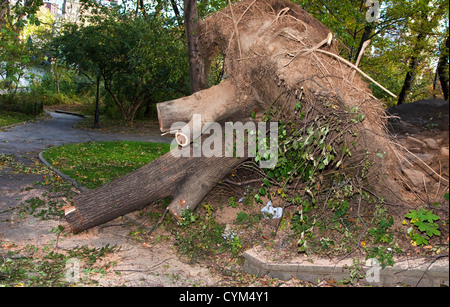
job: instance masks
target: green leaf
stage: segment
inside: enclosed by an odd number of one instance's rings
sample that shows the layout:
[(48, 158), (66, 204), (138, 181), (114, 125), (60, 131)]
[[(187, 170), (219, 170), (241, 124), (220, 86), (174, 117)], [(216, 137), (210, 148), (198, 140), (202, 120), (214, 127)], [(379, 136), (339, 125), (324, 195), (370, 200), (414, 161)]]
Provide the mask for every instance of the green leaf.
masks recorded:
[(266, 189), (262, 187), (259, 189), (259, 193), (263, 196), (267, 195), (266, 194)]
[(416, 234), (416, 233), (412, 235), (411, 238), (413, 240), (418, 244), (416, 245), (428, 245), (428, 243), (427, 239), (419, 234)]

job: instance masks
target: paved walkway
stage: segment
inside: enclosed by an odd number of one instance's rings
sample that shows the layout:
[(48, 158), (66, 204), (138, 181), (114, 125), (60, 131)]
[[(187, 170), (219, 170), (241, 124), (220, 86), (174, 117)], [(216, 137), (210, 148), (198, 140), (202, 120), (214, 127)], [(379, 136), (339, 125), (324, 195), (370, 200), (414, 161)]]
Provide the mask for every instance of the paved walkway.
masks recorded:
[[(81, 272), (82, 279), (89, 277), (98, 280), (99, 286), (171, 286), (214, 285), (218, 280), (212, 275), (207, 267), (187, 264), (178, 259), (171, 240), (163, 240), (145, 245), (139, 241), (131, 239), (130, 232), (134, 227), (129, 219), (117, 219), (107, 225), (96, 227), (88, 231), (75, 235), (62, 236), (49, 230), (64, 224), (62, 220), (44, 219), (21, 213), (26, 208), (28, 200), (38, 197), (47, 201), (60, 201), (64, 195), (57, 192), (49, 195), (49, 186), (34, 185), (34, 181), (42, 181), (44, 174), (17, 173), (8, 167), (0, 167), (0, 242), (10, 242), (24, 251), (26, 246), (38, 247), (42, 251), (49, 246), (57, 246), (56, 251), (73, 249), (80, 246), (100, 248), (107, 246), (120, 246), (119, 250), (107, 256), (109, 261), (117, 262), (104, 274), (85, 274)], [(80, 119), (79, 117), (51, 112), (51, 118), (44, 120), (17, 126), (0, 132), (0, 154), (14, 154), (13, 160), (30, 166), (34, 163), (37, 153), (50, 146), (71, 143), (91, 141), (128, 140), (155, 142), (170, 142), (172, 138), (124, 134), (109, 134), (93, 131), (72, 129), (72, 125)], [(131, 214), (132, 219), (141, 224), (150, 226), (153, 221), (145, 214), (141, 216)], [(41, 261), (40, 255), (33, 256), (34, 261)]]
[(166, 137), (138, 135), (132, 134), (114, 134), (92, 131), (75, 129), (71, 126), (82, 119), (80, 117), (66, 114), (50, 112), (51, 118), (39, 121), (16, 126), (0, 132), (0, 153), (7, 154), (13, 154), (21, 156), (26, 153), (34, 153), (39, 152), (50, 146), (57, 146), (65, 144), (93, 141), (114, 141), (123, 140), (136, 141), (159, 142), (170, 143), (171, 139)]

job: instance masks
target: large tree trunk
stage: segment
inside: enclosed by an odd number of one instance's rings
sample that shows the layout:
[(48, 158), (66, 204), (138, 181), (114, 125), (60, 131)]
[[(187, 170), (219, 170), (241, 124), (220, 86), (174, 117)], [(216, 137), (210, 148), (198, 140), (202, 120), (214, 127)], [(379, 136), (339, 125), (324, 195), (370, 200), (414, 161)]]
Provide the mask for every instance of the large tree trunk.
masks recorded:
[(444, 97), (445, 100), (449, 100), (449, 37), (447, 36), (446, 42), (442, 49), (437, 68), (437, 74), (438, 74)]
[(198, 44), (198, 27), (197, 25), (198, 21), (197, 0), (184, 0), (184, 21), (187, 44), (189, 59), (189, 65), (190, 85), (191, 93), (194, 93), (206, 88), (207, 68), (208, 70), (207, 64), (204, 58), (199, 57)]
[(175, 133), (175, 137), (179, 145), (186, 146), (195, 140), (193, 134), (195, 129), (194, 125), (195, 119), (201, 125), (199, 133), (200, 134), (207, 130), (213, 122), (218, 122), (227, 119), (241, 117), (250, 114), (251, 109), (256, 106), (256, 102), (245, 97), (239, 99), (239, 93), (234, 84), (230, 81), (225, 81), (220, 84), (211, 88), (198, 92), (191, 96), (156, 104), (161, 132), (168, 132), (170, 131)]
[(236, 167), (244, 159), (232, 158), (219, 158), (215, 157), (207, 158), (183, 157), (175, 157), (173, 152), (169, 152), (160, 158), (132, 173), (126, 175), (97, 189), (86, 192), (76, 197), (73, 202), (73, 207), (66, 208), (65, 217), (74, 232), (79, 232), (89, 228), (106, 222), (136, 210), (141, 209), (158, 200), (170, 196), (174, 198), (169, 206), (170, 212), (179, 219), (184, 209), (194, 209), (197, 205), (216, 184), (223, 177)]

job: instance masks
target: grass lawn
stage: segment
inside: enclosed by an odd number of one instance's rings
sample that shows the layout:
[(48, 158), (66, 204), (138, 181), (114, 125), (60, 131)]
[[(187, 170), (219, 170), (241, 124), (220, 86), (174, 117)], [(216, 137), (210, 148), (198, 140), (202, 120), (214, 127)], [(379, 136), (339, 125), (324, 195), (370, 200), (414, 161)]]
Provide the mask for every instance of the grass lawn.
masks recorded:
[(34, 116), (21, 113), (8, 111), (0, 110), (0, 127), (8, 126), (14, 124), (34, 119), (36, 117)]
[(44, 158), (55, 167), (87, 188), (92, 189), (102, 185), (139, 168), (162, 155), (166, 153), (170, 150), (170, 144), (127, 141), (115, 141), (111, 142), (92, 142), (66, 145), (47, 149), (44, 153)]

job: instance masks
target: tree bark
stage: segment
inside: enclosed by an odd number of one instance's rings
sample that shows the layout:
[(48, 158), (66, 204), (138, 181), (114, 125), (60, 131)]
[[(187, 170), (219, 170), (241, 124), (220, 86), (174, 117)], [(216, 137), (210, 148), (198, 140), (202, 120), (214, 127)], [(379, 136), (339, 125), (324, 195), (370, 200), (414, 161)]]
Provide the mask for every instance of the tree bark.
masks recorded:
[(442, 90), (444, 97), (445, 100), (449, 100), (449, 46), (449, 37), (447, 36), (446, 42), (442, 49), (437, 68), (437, 71)]
[(183, 24), (183, 19), (178, 8), (178, 6), (176, 2), (176, 0), (170, 0), (171, 2), (172, 8), (174, 11), (175, 15), (177, 19), (178, 25), (180, 28)]
[(94, 119), (93, 128), (99, 128), (99, 97), (100, 87), (101, 75), (99, 74), (97, 75), (96, 86), (96, 98), (94, 115)]
[(413, 50), (412, 55), (410, 59), (407, 73), (400, 93), (398, 97), (397, 105), (404, 104), (409, 93), (416, 74), (417, 67), (419, 63), (419, 57), (422, 51), (421, 49), (423, 44), (423, 42), (426, 37), (425, 33), (422, 32), (418, 34), (416, 43)]
[(361, 53), (362, 48), (363, 50), (364, 43), (370, 39), (373, 29), (374, 28), (373, 23), (366, 23), (362, 37), (360, 41), (359, 46), (357, 51), (354, 55), (354, 61), (356, 61), (358, 57)]
[(220, 84), (211, 88), (198, 92), (191, 96), (178, 99), (157, 104), (158, 117), (160, 128), (162, 132), (177, 132), (176, 137), (178, 144), (185, 147), (195, 140), (193, 136), (194, 128), (194, 115), (197, 115), (198, 122), (201, 126), (200, 134), (210, 127), (209, 123), (218, 122), (236, 115), (242, 117), (249, 114), (256, 102), (245, 98), (239, 99), (236, 89), (231, 81), (225, 81)]
[(399, 105), (405, 103), (407, 96), (409, 93), (415, 76), (416, 70), (418, 64), (418, 60), (414, 55), (410, 60), (409, 68), (407, 73), (400, 93), (398, 97), (397, 105)]
[[(89, 191), (75, 197), (73, 201), (73, 207), (66, 208), (65, 217), (74, 232), (79, 232), (114, 219), (125, 214), (141, 209), (158, 200), (170, 196), (174, 198), (169, 206), (169, 211), (180, 220), (183, 209), (193, 210), (198, 204), (217, 183), (223, 177), (245, 159), (218, 157), (207, 158), (201, 157), (175, 157), (172, 151), (146, 165), (134, 172), (128, 174), (110, 183), (104, 185), (94, 190)], [(144, 181), (143, 178), (151, 178)]]
[(187, 44), (189, 59), (189, 66), (190, 86), (191, 94), (199, 91), (206, 88), (207, 72), (208, 67), (205, 62), (205, 60), (200, 57), (198, 47), (198, 32), (197, 21), (199, 17), (197, 9), (197, 0), (184, 0), (184, 21)]
[[(138, 0), (137, 3), (137, 10), (135, 11), (139, 11), (139, 9), (142, 13), (144, 17), (147, 17), (147, 15), (144, 4), (143, 0)], [(139, 8), (140, 6), (140, 10)]]

